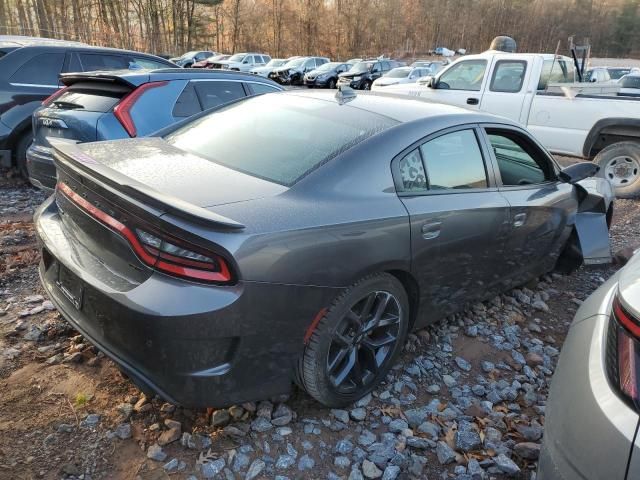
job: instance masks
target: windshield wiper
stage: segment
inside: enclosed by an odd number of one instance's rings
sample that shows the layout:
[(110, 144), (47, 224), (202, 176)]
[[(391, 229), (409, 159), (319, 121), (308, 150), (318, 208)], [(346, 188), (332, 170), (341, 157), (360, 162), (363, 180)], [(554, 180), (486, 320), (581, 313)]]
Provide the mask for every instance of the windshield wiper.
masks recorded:
[(55, 101), (52, 103), (58, 107), (66, 109), (83, 109), (84, 107), (85, 106), (76, 103), (65, 101)]

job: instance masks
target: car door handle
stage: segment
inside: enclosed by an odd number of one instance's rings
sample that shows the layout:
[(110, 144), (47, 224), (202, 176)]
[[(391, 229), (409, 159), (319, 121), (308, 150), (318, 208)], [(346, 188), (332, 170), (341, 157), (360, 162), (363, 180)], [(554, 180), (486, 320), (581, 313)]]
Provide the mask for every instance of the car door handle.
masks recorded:
[(479, 103), (479, 99), (474, 97), (469, 97), (471, 98), (467, 98), (466, 103), (470, 105), (478, 105)]
[(423, 225), (421, 229), (422, 233), (422, 237), (426, 240), (435, 239), (440, 235), (442, 222), (435, 222), (433, 223), (428, 223)]
[(519, 213), (514, 216), (513, 222), (513, 226), (516, 227), (520, 227), (524, 225), (526, 221), (527, 215), (526, 213)]

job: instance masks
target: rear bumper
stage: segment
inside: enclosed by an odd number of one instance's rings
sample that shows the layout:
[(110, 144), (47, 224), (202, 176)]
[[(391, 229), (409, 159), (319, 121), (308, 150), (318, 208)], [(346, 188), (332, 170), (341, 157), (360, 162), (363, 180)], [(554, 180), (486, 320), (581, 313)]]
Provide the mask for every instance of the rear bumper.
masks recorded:
[(52, 154), (50, 149), (41, 147), (34, 147), (33, 145), (28, 148), (26, 155), (28, 172), (30, 181), (33, 185), (46, 191), (51, 191), (55, 188), (56, 182), (56, 170)]
[(580, 309), (565, 341), (560, 359), (554, 375), (550, 394), (546, 409), (544, 440), (538, 467), (538, 480), (594, 480), (598, 479), (625, 480), (627, 466), (639, 415), (628, 407), (611, 388), (606, 377), (604, 360), (605, 356), (606, 329), (610, 318), (601, 311), (608, 311), (612, 293), (616, 286), (616, 275), (585, 301)]
[[(67, 231), (52, 196), (36, 213), (37, 234), (42, 247), (40, 277), (47, 294), (66, 319), (92, 343), (112, 359), (145, 390), (152, 390), (170, 402), (192, 408), (221, 407), (261, 399), (288, 392), (293, 378), (293, 368), (302, 351), (305, 331), (318, 311), (330, 303), (338, 291), (330, 288), (282, 285), (253, 282), (242, 282), (230, 287), (208, 286), (187, 282), (155, 272), (140, 284), (123, 279), (120, 284), (112, 279), (103, 281), (109, 273), (96, 257), (79, 243), (72, 232)], [(59, 286), (59, 273), (62, 268), (78, 285), (76, 301)]]

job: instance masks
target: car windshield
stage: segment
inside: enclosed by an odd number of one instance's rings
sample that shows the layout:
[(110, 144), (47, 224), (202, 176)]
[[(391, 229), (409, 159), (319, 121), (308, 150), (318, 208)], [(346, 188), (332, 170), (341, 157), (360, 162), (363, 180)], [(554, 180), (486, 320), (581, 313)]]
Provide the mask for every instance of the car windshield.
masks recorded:
[(188, 52), (179, 57), (180, 60), (187, 59), (193, 56), (199, 52), (196, 51), (192, 51)]
[(635, 75), (631, 76), (626, 76), (621, 80), (620, 84), (622, 88), (631, 88), (640, 89), (640, 75)]
[(286, 60), (280, 59), (273, 59), (267, 63), (266, 66), (267, 67), (278, 67), (284, 65), (286, 62)]
[(395, 68), (390, 71), (385, 75), (386, 77), (395, 78), (404, 78), (408, 77), (412, 69), (407, 67), (398, 67), (400, 68)]
[(355, 64), (354, 64), (349, 71), (351, 73), (364, 73), (370, 71), (374, 64), (374, 62), (359, 62)]
[(235, 54), (228, 59), (228, 61), (233, 62), (242, 62), (246, 55), (244, 54)]
[(609, 74), (611, 78), (611, 79), (616, 80), (620, 79), (631, 72), (631, 68), (611, 68), (613, 69), (608, 69)]
[(167, 142), (176, 147), (232, 169), (279, 184), (290, 186), (316, 168), (369, 137), (398, 124), (395, 120), (359, 109), (339, 105), (335, 102), (286, 94), (275, 93), (253, 97), (228, 105), (185, 125), (166, 137)]
[(302, 58), (298, 58), (291, 60), (288, 62), (287, 62), (285, 66), (290, 67), (297, 67), (303, 64), (307, 59), (303, 57)]

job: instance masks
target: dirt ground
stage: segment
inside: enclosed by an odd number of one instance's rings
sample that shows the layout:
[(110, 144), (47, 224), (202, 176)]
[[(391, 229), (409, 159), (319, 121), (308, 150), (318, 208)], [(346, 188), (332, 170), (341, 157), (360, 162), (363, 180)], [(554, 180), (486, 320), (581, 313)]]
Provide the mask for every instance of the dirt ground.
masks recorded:
[[(184, 448), (178, 441), (166, 445), (167, 461), (173, 458), (186, 463), (183, 471), (166, 472), (160, 463), (147, 459), (146, 450), (166, 428), (163, 420), (172, 419), (180, 422), (182, 432), (202, 433), (212, 440), (209, 456), (238, 447), (240, 442), (210, 424), (208, 412), (178, 409), (157, 399), (145, 401), (136, 387), (120, 374), (115, 366), (67, 325), (47, 301), (37, 277), (38, 252), (31, 219), (34, 209), (45, 197), (19, 180), (2, 178), (0, 185), (0, 479), (26, 479), (92, 478), (134, 479), (187, 478), (206, 450)], [(555, 293), (547, 302), (550, 311), (535, 313), (540, 325), (540, 337), (559, 350), (578, 304), (617, 269), (615, 265), (595, 270), (582, 268), (570, 276), (555, 276), (552, 286)], [(639, 241), (640, 201), (620, 200), (616, 204), (612, 230), (612, 247), (615, 252)], [(304, 451), (303, 419), (324, 419), (329, 413), (295, 389), (287, 403), (294, 413), (293, 433), (288, 439), (299, 452)], [(460, 352), (475, 368), (467, 375), (474, 376), (481, 361), (508, 362), (508, 352), (497, 352), (479, 339), (459, 335), (453, 342), (455, 351)], [(440, 348), (435, 342), (440, 324), (415, 335), (402, 360), (404, 365), (426, 350)], [(292, 478), (326, 478), (333, 465), (333, 457), (328, 457), (326, 466), (321, 460), (312, 471), (293, 473)], [(424, 476), (439, 478), (443, 470), (430, 452)], [(318, 439), (331, 446), (345, 435), (326, 428)], [(131, 425), (131, 438), (115, 430), (122, 423)], [(419, 389), (417, 401), (427, 403), (432, 396)], [(536, 462), (520, 463), (523, 472), (532, 472)], [(379, 407), (393, 417), (393, 408)], [(247, 407), (242, 415), (249, 418), (251, 407)], [(264, 472), (257, 478), (274, 478)], [(448, 399), (444, 391), (439, 396), (441, 401)]]

